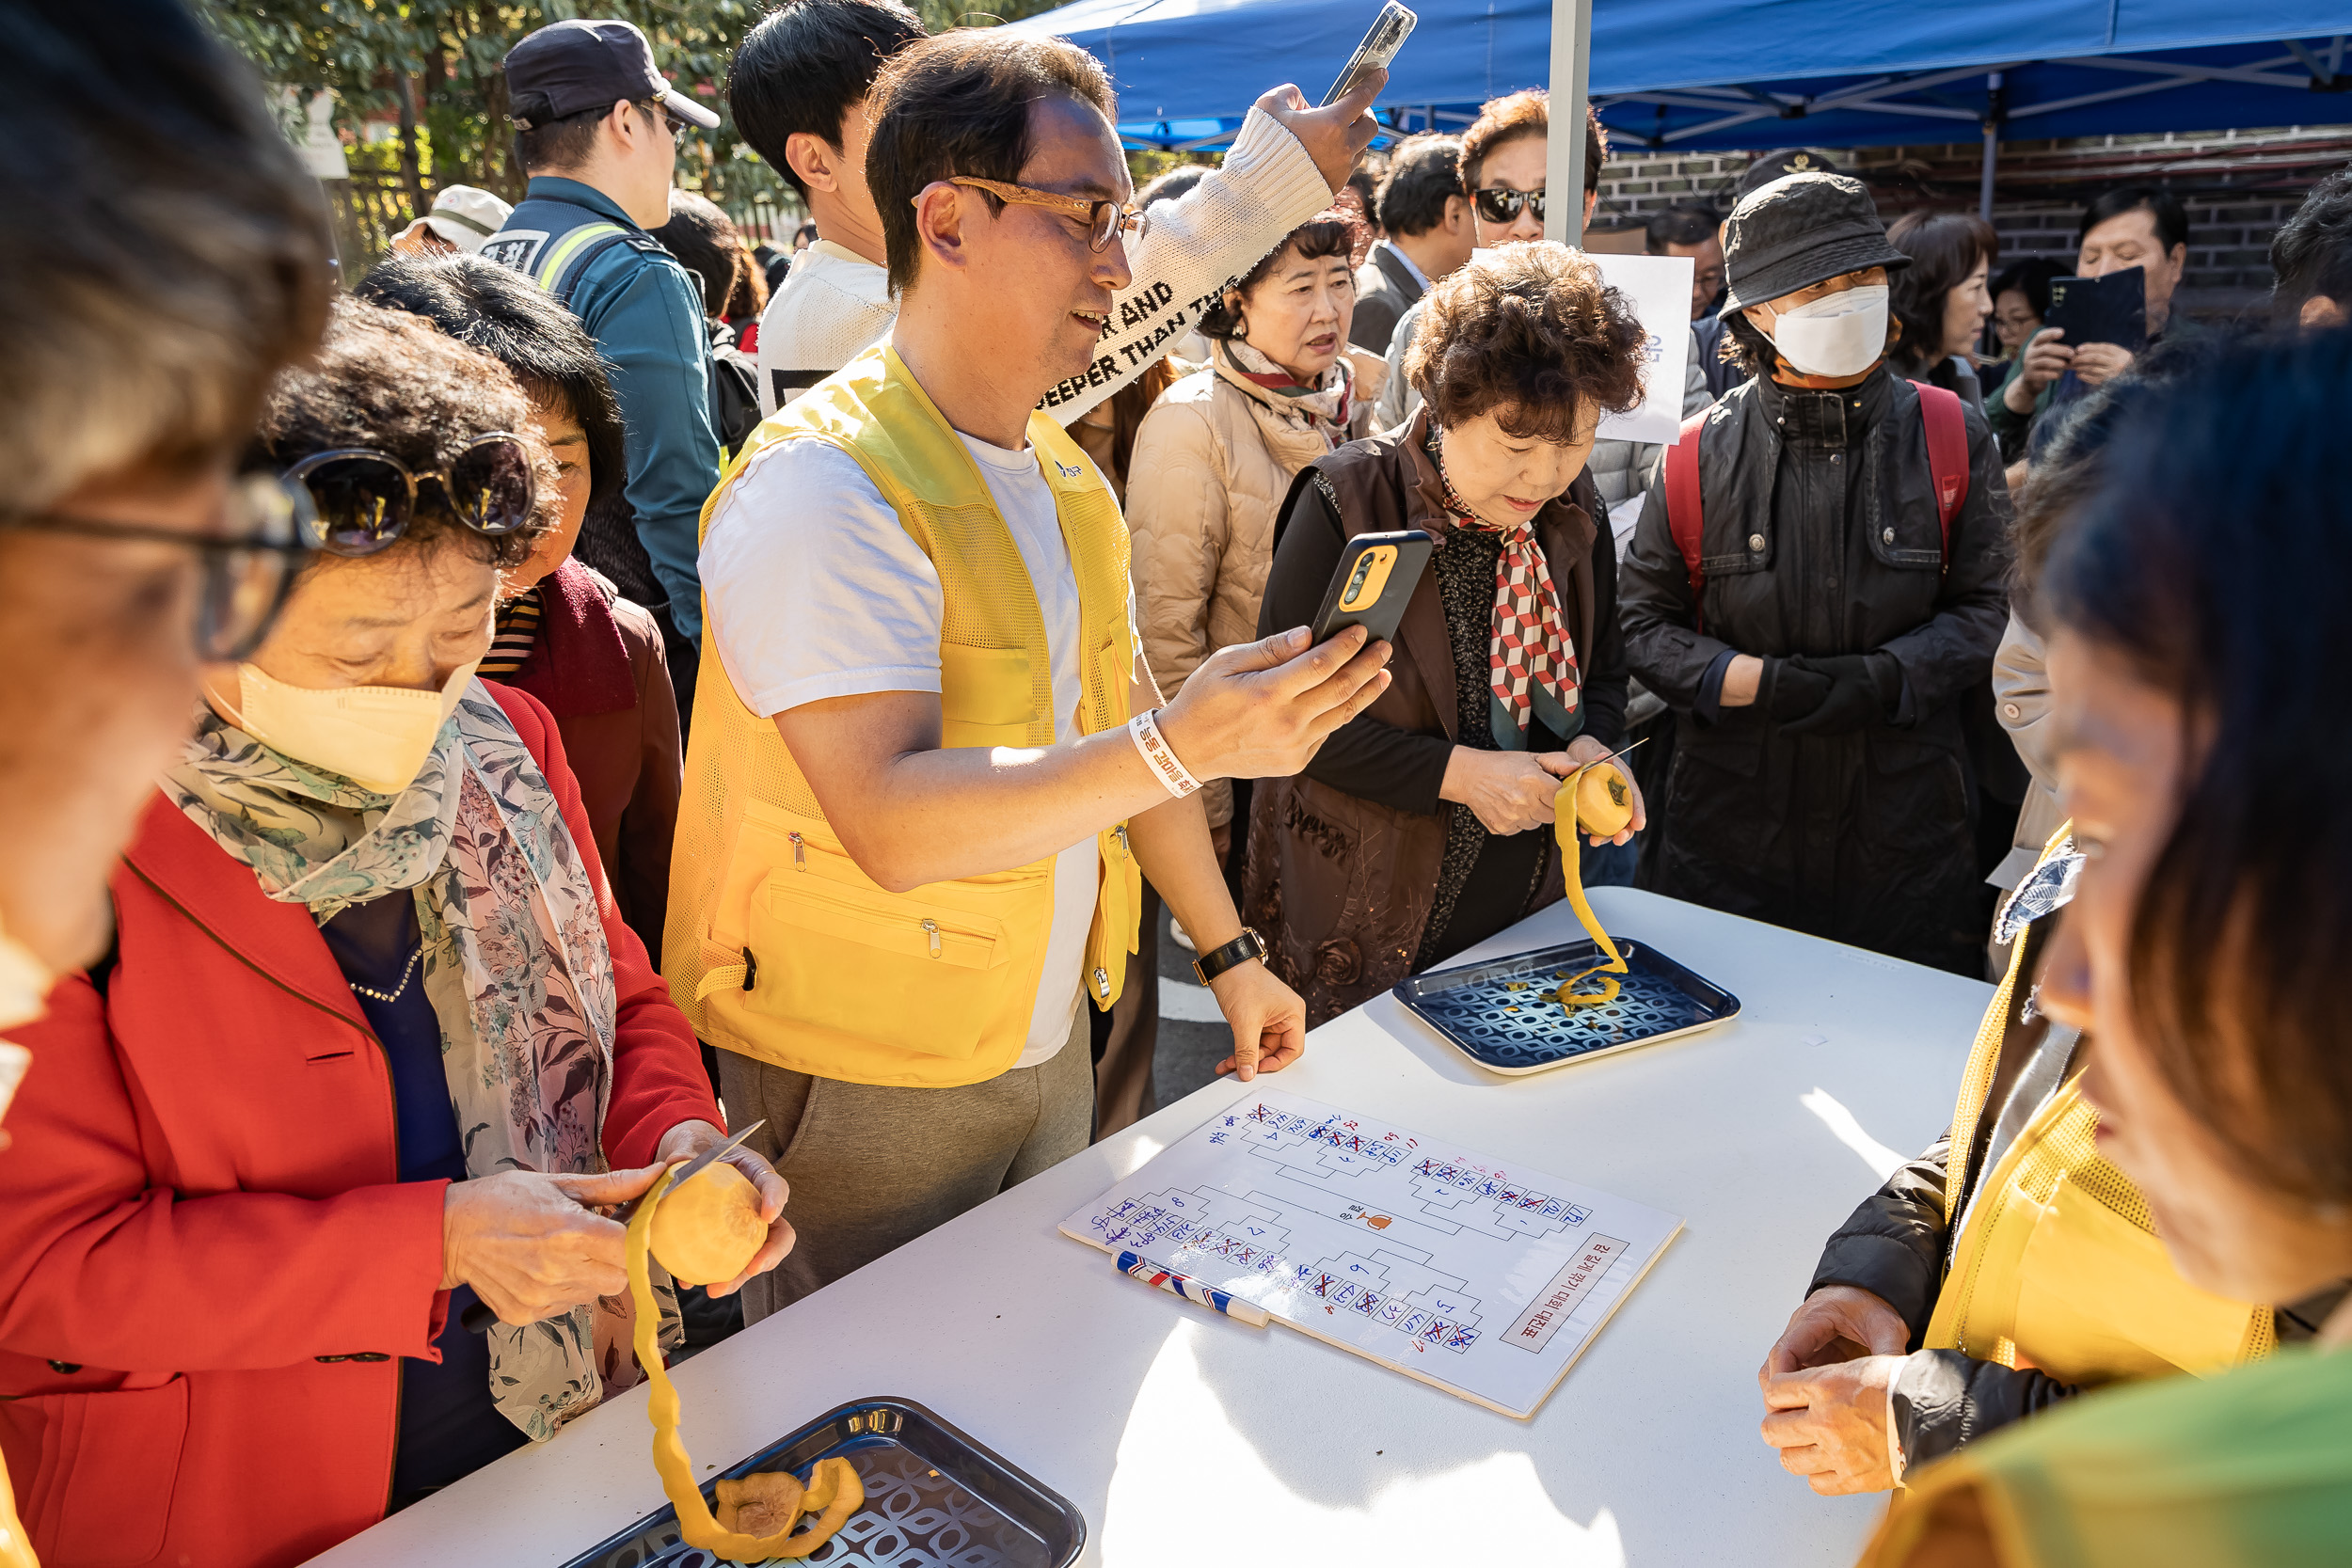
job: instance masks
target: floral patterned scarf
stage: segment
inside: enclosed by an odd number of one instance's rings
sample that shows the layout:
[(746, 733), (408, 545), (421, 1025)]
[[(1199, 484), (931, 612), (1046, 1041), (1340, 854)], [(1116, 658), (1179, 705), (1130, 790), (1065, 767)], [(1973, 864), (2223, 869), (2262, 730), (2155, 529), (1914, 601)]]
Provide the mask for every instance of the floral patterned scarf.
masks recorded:
[[(616, 1003), (612, 966), (593, 884), (548, 783), (502, 709), (478, 681), (469, 684), (416, 780), (398, 795), (380, 794), (278, 752), (202, 706), (183, 758), (161, 781), (171, 800), (230, 857), (250, 868), (271, 899), (305, 904), (320, 925), (347, 907), (405, 891), (415, 899), (422, 947), (422, 984), (440, 1028), (443, 1063), (471, 1178), (516, 1169), (553, 1173), (604, 1172), (600, 1135), (611, 1090)], [(534, 1440), (549, 1438), (560, 1426), (643, 1376), (630, 1348), (634, 1311), (626, 1292), (521, 1328), (500, 1323), (489, 1329), (490, 1384), (500, 1411)], [(663, 1282), (665, 1344), (677, 1337), (674, 1296)]]

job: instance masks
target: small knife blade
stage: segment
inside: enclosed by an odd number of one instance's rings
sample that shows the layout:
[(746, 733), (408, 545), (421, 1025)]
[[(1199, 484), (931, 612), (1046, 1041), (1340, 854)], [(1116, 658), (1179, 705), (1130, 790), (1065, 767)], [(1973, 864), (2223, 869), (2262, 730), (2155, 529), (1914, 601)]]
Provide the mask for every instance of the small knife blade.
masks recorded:
[[(721, 1144), (697, 1156), (676, 1170), (669, 1184), (670, 1188), (676, 1187), (739, 1146), (765, 1122), (762, 1118), (746, 1126)], [(495, 1309), (478, 1300), (467, 1307), (461, 1318), (461, 1328), (469, 1333), (484, 1333), (498, 1321)], [(627, 1224), (644, 1201), (642, 1195), (615, 1211), (612, 1217), (618, 1223)]]
[(1646, 742), (1648, 736), (1644, 736), (1587, 766), (1597, 766), (1601, 763), (1613, 762), (1626, 755), (1632, 750)]
[[(725, 1142), (702, 1153), (675, 1171), (669, 1184), (671, 1190), (677, 1188), (710, 1164), (740, 1146), (750, 1134), (765, 1124), (763, 1118), (747, 1125), (728, 1138)], [(612, 1216), (617, 1222), (626, 1225), (644, 1201), (643, 1195), (620, 1206)]]

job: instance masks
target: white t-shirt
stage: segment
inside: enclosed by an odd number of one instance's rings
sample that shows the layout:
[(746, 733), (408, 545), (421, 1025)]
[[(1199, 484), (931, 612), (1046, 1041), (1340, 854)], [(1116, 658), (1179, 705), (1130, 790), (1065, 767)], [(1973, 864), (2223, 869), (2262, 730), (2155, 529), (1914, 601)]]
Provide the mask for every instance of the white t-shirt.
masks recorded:
[[(803, 439), (771, 445), (739, 475), (712, 517), (700, 552), (700, 573), (722, 664), (744, 704), (763, 719), (826, 698), (892, 691), (939, 691), (943, 592), (936, 570), (853, 457), (826, 442)], [(1073, 566), (1035, 449), (1012, 452), (960, 433), (1015, 542), (1038, 595), (1050, 657), (1058, 744), (1075, 743), (1083, 697), (1081, 607)], [(1026, 1044), (1016, 1068), (1050, 1059), (1066, 1042), (1081, 992), (1085, 948), (1097, 895), (1100, 849), (1091, 834), (1056, 856), (1054, 914)]]

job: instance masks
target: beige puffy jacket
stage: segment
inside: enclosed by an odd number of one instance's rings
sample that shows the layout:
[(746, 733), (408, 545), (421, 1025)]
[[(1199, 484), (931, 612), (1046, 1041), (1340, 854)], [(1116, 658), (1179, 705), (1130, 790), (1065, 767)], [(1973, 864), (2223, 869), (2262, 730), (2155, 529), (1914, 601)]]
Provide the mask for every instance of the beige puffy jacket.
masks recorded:
[[(1125, 505), (1144, 653), (1163, 695), (1171, 698), (1195, 668), (1217, 648), (1255, 640), (1279, 508), (1298, 470), (1333, 449), (1327, 431), (1279, 398), (1230, 372), (1221, 354), (1215, 364), (1181, 379), (1159, 398), (1140, 424), (1129, 467)], [(1350, 354), (1352, 436), (1367, 430), (1381, 365), (1373, 356)], [(1232, 816), (1231, 785), (1216, 780), (1203, 794), (1211, 826), (1224, 825)]]

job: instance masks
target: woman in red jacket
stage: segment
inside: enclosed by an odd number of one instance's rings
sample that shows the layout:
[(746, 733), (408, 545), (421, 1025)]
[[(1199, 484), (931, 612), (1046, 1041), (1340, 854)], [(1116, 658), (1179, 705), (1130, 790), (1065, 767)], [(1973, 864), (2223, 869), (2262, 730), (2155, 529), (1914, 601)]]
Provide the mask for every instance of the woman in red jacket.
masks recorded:
[[(723, 1138), (691, 1031), (613, 906), (553, 722), (533, 698), (476, 681), (499, 575), (547, 524), (553, 469), (518, 387), (498, 364), (407, 316), (346, 304), (314, 369), (282, 378), (262, 424), (270, 459), (308, 486), (326, 559), (305, 571), (251, 663), (213, 667), (187, 753), (164, 778), (113, 885), (119, 941), (107, 963), (59, 987), (45, 1022), (20, 1036), (36, 1053), (0, 1157), (0, 1437), (36, 1550), (55, 1563), (288, 1564), (301, 1560), (635, 1383), (619, 1226), (591, 1210), (641, 1193), (658, 1167)], [(789, 1245), (782, 1183), (758, 1157), (738, 1152), (772, 1229), (748, 1275), (773, 1265)], [(460, 1322), (475, 1298), (501, 1320), (483, 1335)]]

